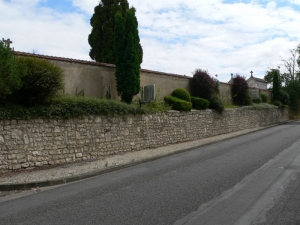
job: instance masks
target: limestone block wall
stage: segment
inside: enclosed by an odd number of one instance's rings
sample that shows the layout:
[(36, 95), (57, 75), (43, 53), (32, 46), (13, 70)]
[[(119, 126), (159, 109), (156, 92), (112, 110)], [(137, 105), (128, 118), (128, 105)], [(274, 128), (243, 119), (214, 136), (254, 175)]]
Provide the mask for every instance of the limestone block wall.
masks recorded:
[(227, 109), (221, 115), (212, 110), (194, 110), (190, 112), (184, 112), (172, 111), (147, 115), (111, 117), (101, 116), (91, 116), (80, 119), (58, 120), (41, 119), (33, 120), (12, 120), (0, 121), (0, 171), (5, 172), (22, 169), (39, 167), (45, 165), (55, 165), (91, 159), (102, 158), (112, 155), (122, 154), (128, 152), (151, 148), (182, 142), (195, 140), (245, 129), (269, 125), (289, 120), (288, 110), (272, 109), (250, 110), (246, 108), (240, 108), (238, 109)]

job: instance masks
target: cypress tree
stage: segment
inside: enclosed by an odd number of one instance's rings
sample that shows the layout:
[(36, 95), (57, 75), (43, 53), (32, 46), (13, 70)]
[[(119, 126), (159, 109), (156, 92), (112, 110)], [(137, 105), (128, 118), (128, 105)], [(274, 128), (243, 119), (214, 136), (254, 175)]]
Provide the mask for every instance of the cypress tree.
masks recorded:
[(124, 46), (125, 48), (124, 39), (124, 19), (120, 13), (117, 13), (115, 19), (115, 47), (116, 63), (115, 61), (116, 68), (115, 72), (117, 91), (119, 96), (122, 92), (122, 82), (121, 71), (125, 68), (121, 67), (123, 66), (122, 61), (124, 57), (124, 50), (125, 52)]
[(130, 8), (132, 9), (127, 10), (125, 20), (122, 20), (120, 13), (117, 14), (115, 20), (116, 21), (115, 28), (115, 41), (116, 63), (116, 77), (117, 89), (118, 93), (121, 97), (122, 101), (127, 103), (131, 103), (134, 95), (138, 94), (140, 86), (140, 47), (138, 31), (138, 23), (135, 14), (135, 8)]
[[(91, 58), (99, 62), (115, 64), (115, 55), (114, 42), (115, 20), (115, 15), (119, 12), (124, 19), (126, 12), (129, 8), (128, 0), (101, 0), (98, 6), (94, 7), (94, 13), (90, 21), (92, 27), (92, 31), (88, 37), (88, 41), (91, 47), (89, 54)], [(140, 60), (142, 60), (142, 49), (140, 45), (139, 49), (140, 53)]]
[(273, 75), (273, 101), (279, 101), (280, 99), (280, 83), (279, 79), (280, 79), (279, 75), (279, 71), (277, 69), (273, 69), (272, 71)]
[(92, 28), (91, 34), (88, 37), (88, 41), (91, 47), (90, 53), (89, 54), (91, 58), (99, 62), (114, 64), (115, 63), (114, 46), (114, 27), (115, 23), (114, 18), (116, 13), (119, 12), (124, 16), (127, 9), (129, 9), (129, 5), (127, 0), (101, 0), (98, 6), (94, 7), (94, 13), (90, 21)]

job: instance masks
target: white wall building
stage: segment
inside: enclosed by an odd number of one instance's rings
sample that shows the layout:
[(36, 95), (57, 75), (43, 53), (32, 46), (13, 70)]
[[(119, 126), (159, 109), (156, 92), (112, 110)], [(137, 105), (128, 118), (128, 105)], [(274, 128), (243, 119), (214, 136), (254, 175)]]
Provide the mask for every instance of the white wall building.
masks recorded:
[(264, 80), (259, 78), (253, 77), (252, 73), (249, 79), (247, 79), (248, 86), (254, 88), (258, 88), (260, 89), (267, 90), (267, 82)]

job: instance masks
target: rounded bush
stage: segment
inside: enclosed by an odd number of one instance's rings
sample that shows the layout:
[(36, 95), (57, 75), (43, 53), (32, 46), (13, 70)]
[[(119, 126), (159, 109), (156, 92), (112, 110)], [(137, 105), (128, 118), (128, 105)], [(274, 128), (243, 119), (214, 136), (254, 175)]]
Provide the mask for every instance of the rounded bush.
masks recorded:
[(22, 73), (22, 87), (17, 91), (13, 94), (12, 99), (19, 103), (29, 106), (39, 104), (43, 104), (56, 95), (58, 91), (63, 90), (64, 84), (63, 85), (64, 76), (63, 72), (61, 68), (52, 64), (49, 61), (37, 58), (25, 57), (18, 57), (17, 62)]
[(189, 93), (186, 89), (182, 88), (178, 88), (174, 90), (171, 95), (174, 97), (190, 102), (191, 102), (191, 97)]
[(209, 108), (212, 109), (213, 109), (219, 112), (219, 113), (223, 112), (224, 108), (224, 105), (221, 100), (218, 96), (213, 96), (210, 101)]
[(250, 95), (251, 94), (248, 94), (246, 100), (245, 105), (249, 106), (252, 105), (253, 101), (252, 103), (252, 99)]
[(196, 97), (191, 97), (192, 107), (195, 109), (200, 109), (198, 110), (207, 109), (209, 106), (209, 101), (205, 99)]
[(279, 102), (280, 100), (283, 105), (288, 105), (289, 103), (289, 97), (288, 93), (282, 90), (280, 90), (279, 97)]
[(165, 102), (173, 107), (172, 108), (172, 109), (180, 111), (190, 111), (192, 108), (192, 103), (175, 97), (173, 96), (168, 96), (164, 97)]
[(278, 106), (280, 109), (282, 107), (282, 103), (279, 101), (274, 101), (273, 104), (274, 105)]
[(262, 100), (262, 102), (266, 103), (268, 98), (267, 95), (263, 94), (260, 94), (260, 96)]
[(240, 76), (241, 75), (236, 75), (233, 79), (233, 83), (231, 88), (231, 92), (233, 101), (233, 104), (241, 106), (246, 105), (246, 103), (248, 95), (248, 91), (249, 89), (248, 84), (244, 77)]
[(216, 91), (216, 83), (213, 78), (209, 75), (207, 71), (201, 69), (197, 69), (194, 74), (192, 79), (190, 80), (190, 84), (191, 92), (193, 96), (203, 98), (209, 100), (210, 100), (213, 95)]
[(254, 103), (258, 103), (258, 104), (262, 102), (262, 99), (260, 95), (258, 99), (254, 99), (253, 101)]
[(300, 82), (298, 81), (291, 81), (287, 87), (285, 87), (285, 91), (289, 94), (289, 109), (290, 109), (292, 114), (297, 115), (299, 114), (300, 110)]

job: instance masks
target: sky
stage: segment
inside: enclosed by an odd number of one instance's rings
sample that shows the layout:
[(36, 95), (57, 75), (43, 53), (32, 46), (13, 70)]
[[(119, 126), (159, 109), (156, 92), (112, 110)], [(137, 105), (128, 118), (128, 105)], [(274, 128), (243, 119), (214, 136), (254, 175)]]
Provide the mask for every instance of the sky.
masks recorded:
[[(291, 56), (290, 49), (296, 49), (300, 41), (300, 0), (280, 0), (274, 1), (262, 0), (128, 0), (130, 6), (135, 7), (139, 28), (140, 41), (143, 48), (143, 59), (142, 68), (150, 70), (181, 75), (192, 76), (196, 69), (207, 70), (210, 75), (216, 77), (222, 82), (228, 82), (233, 74), (238, 74), (249, 78), (252, 70), (255, 77), (263, 78), (268, 69), (280, 67), (281, 72), (285, 71), (282, 59), (286, 60)], [(15, 51), (92, 61), (89, 56), (90, 46), (88, 42), (88, 36), (91, 32), (90, 19), (94, 12), (94, 7), (99, 4), (100, 0), (0, 0), (0, 39), (9, 39), (13, 41), (11, 45)]]

